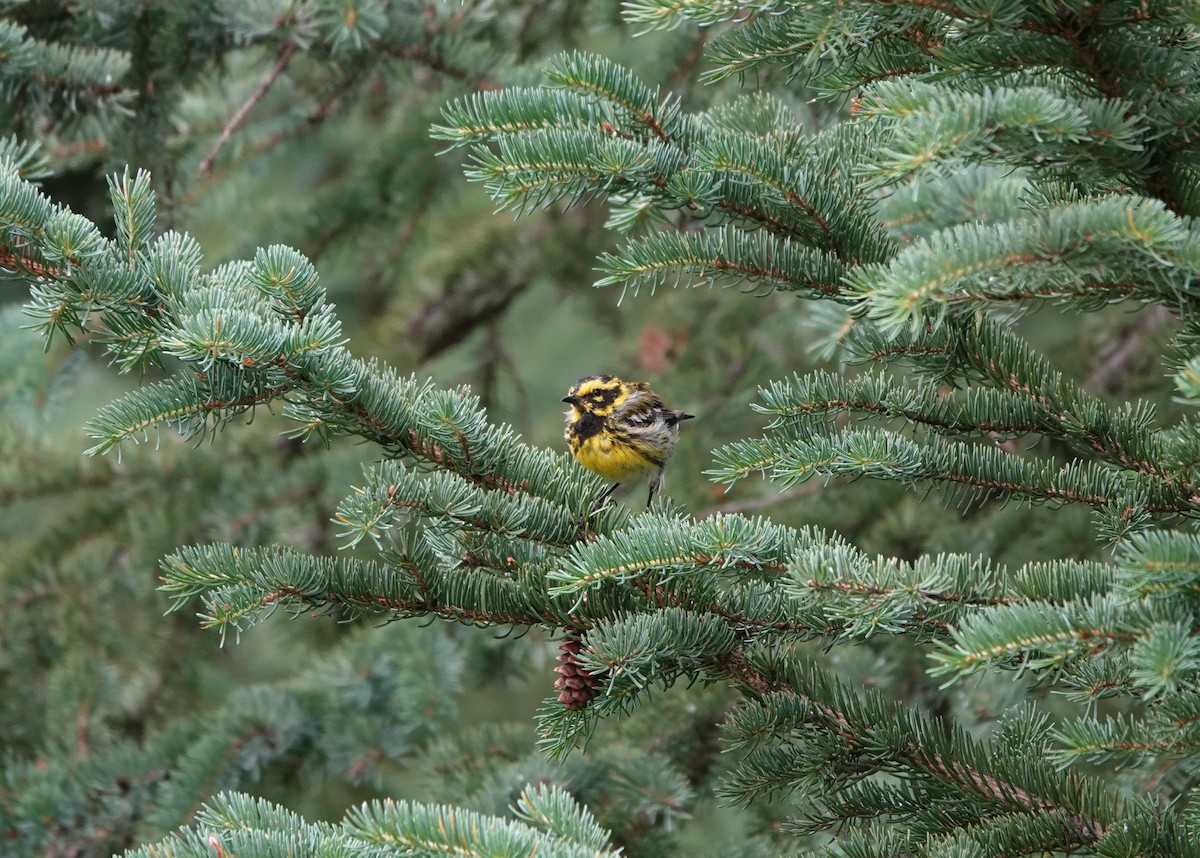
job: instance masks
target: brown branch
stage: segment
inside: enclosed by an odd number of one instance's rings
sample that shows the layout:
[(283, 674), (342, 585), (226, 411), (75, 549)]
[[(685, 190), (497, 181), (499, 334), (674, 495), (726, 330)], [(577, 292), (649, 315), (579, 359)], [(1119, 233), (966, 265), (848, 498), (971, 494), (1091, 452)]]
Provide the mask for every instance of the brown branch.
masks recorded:
[(530, 626), (558, 622), (552, 618), (535, 614), (506, 614), (454, 605), (430, 596), (419, 600), (395, 598), (380, 594), (358, 594), (330, 592), (318, 594), (287, 586), (283, 586), (262, 596), (259, 603), (264, 608), (286, 599), (296, 599), (312, 607), (321, 607), (330, 603), (364, 611), (368, 605), (376, 610), (390, 613), (397, 617), (436, 614), (444, 618), (463, 622), (518, 626)]
[(682, 85), (686, 80), (690, 86), (696, 68), (702, 59), (709, 32), (705, 29), (700, 29), (696, 35), (695, 42), (681, 63), (666, 82), (664, 86), (666, 90), (674, 90)]
[(7, 269), (12, 271), (28, 273), (38, 277), (62, 277), (64, 272), (57, 268), (18, 254), (9, 248), (0, 246), (0, 269)]
[(761, 266), (735, 261), (717, 260), (712, 262), (712, 266), (716, 271), (723, 272), (732, 271), (750, 278), (766, 279), (790, 283), (799, 288), (808, 288), (827, 296), (834, 297), (839, 297), (843, 294), (840, 285), (823, 283), (809, 279), (799, 279), (790, 275), (779, 267), (766, 268)]
[(1080, 386), (1086, 390), (1106, 390), (1110, 382), (1125, 375), (1134, 361), (1146, 337), (1152, 334), (1172, 319), (1172, 315), (1168, 309), (1160, 305), (1151, 308), (1138, 323), (1123, 333), (1117, 343), (1102, 355), (1103, 360), (1098, 363)]
[(250, 111), (266, 94), (286, 69), (292, 58), (298, 49), (296, 43), (288, 41), (281, 45), (276, 56), (276, 63), (268, 75), (227, 122), (212, 149), (202, 161), (196, 171), (196, 177), (206, 177), (210, 175), (215, 161), (221, 151), (231, 138), (234, 132), (242, 125)]
[[(1095, 842), (1105, 836), (1106, 828), (1102, 821), (1056, 803), (1021, 786), (999, 778), (959, 760), (948, 760), (943, 754), (932, 752), (912, 742), (893, 745), (889, 750), (897, 760), (928, 776), (967, 790), (1010, 811), (1041, 814), (1058, 810), (1069, 823), (1069, 829), (1064, 832), (1064, 841), (1076, 845)], [(764, 674), (741, 651), (735, 650), (714, 666), (722, 674), (760, 696), (772, 693), (788, 694), (804, 699), (808, 705), (808, 720), (846, 742), (850, 750), (863, 752), (877, 740), (877, 730), (869, 724), (854, 723), (848, 714), (793, 687), (777, 677)], [(863, 761), (868, 765), (881, 767), (888, 762), (876, 753)]]
[(792, 236), (803, 238), (804, 232), (784, 222), (779, 218), (756, 209), (727, 200), (717, 201), (716, 206), (738, 216), (761, 223), (776, 233), (785, 233)]
[(439, 54), (430, 51), (428, 44), (414, 44), (387, 51), (392, 57), (417, 63), (448, 77), (465, 82), (481, 91), (497, 91), (503, 87), (481, 74), (473, 75), (464, 70), (451, 65)]
[(696, 516), (699, 519), (707, 518), (717, 514), (727, 514), (752, 512), (771, 507), (797, 499), (803, 496), (817, 494), (825, 490), (826, 484), (812, 480), (794, 488), (781, 492), (720, 503), (698, 512)]
[[(1094, 506), (1103, 506), (1109, 504), (1112, 499), (1104, 495), (1076, 492), (1057, 486), (1040, 487), (991, 479), (973, 474), (946, 473), (941, 475), (926, 477), (932, 481), (943, 481), (962, 484), (985, 491), (993, 491), (1048, 500), (1062, 500), (1087, 504)], [(1173, 506), (1163, 509), (1148, 505), (1146, 509), (1171, 512), (1181, 511)]]

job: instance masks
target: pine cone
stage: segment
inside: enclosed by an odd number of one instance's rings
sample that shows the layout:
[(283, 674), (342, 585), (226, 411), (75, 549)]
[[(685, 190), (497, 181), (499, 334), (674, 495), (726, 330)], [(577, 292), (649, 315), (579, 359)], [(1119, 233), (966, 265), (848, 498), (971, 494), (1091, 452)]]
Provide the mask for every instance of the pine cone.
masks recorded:
[(560, 643), (561, 654), (556, 658), (559, 663), (555, 670), (561, 677), (554, 682), (554, 687), (560, 689), (557, 700), (568, 710), (583, 710), (595, 695), (600, 682), (599, 675), (593, 674), (581, 666), (578, 661), (578, 655), (583, 647), (581, 636), (577, 633), (569, 633)]

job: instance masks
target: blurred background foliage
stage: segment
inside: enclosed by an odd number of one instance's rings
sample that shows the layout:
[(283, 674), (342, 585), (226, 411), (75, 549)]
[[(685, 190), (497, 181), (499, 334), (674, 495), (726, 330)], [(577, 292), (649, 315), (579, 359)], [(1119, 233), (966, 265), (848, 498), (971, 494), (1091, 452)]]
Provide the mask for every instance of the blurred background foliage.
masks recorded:
[[(905, 557), (944, 551), (982, 552), (1003, 563), (1095, 552), (1088, 513), (982, 503), (969, 511), (889, 485), (804, 483), (786, 491), (748, 479), (728, 494), (705, 478), (712, 448), (759, 431), (765, 420), (748, 407), (760, 382), (831, 364), (840, 318), (785, 294), (732, 297), (703, 285), (635, 295), (594, 288), (596, 258), (620, 237), (598, 208), (551, 209), (515, 221), (462, 179), (462, 156), (429, 137), (446, 101), (471, 92), (538, 80), (544, 59), (571, 47), (601, 52), (699, 110), (727, 98), (735, 82), (702, 87), (704, 31), (688, 28), (639, 35), (621, 22), (617, 0), (487, 0), (350, 3), (92, 0), (73, 2), (0, 2), (4, 56), (43, 69), (41, 89), (10, 74), (0, 106), (0, 127), (39, 145), (42, 190), (100, 225), (113, 223), (103, 177), (128, 165), (152, 171), (162, 227), (194, 234), (210, 268), (276, 242), (294, 246), (313, 261), (346, 326), (352, 350), (448, 386), (470, 384), (497, 421), (510, 422), (534, 445), (561, 446), (562, 395), (576, 378), (601, 371), (648, 380), (699, 419), (688, 424), (668, 475), (666, 494), (698, 516), (719, 510), (769, 514), (779, 524), (832, 526), (867, 551)], [(0, 294), (0, 762), (0, 855), (106, 855), (187, 822), (206, 795), (231, 786), (259, 793), (314, 818), (336, 817), (349, 802), (380, 793), (504, 811), (525, 783), (554, 779), (591, 805), (630, 854), (768, 854), (775, 807), (719, 808), (712, 794), (724, 768), (714, 734), (731, 698), (720, 688), (665, 693), (655, 710), (602, 726), (604, 741), (560, 765), (543, 759), (534, 742), (533, 716), (552, 686), (553, 645), (534, 634), (499, 638), (488, 630), (396, 624), (383, 631), (309, 618), (270, 622), (241, 643), (220, 640), (156, 591), (159, 558), (183, 544), (220, 540), (245, 545), (284, 544), (320, 554), (336, 550), (332, 511), (378, 450), (341, 440), (328, 450), (284, 440), (281, 421), (264, 409), (251, 422), (190, 443), (166, 432), (118, 457), (85, 458), (84, 421), (131, 384), (82, 343), (42, 343), (25, 326), (23, 280), (11, 277)], [(1161, 314), (1113, 309), (1079, 318), (1046, 307), (1021, 321), (1022, 332), (1094, 394), (1162, 400), (1158, 358), (1169, 332)], [(841, 649), (835, 667), (936, 710), (951, 704), (892, 639), (886, 666), (871, 645)], [(836, 122), (840, 111), (817, 104), (784, 74), (759, 73), (758, 87), (772, 90), (810, 129)], [(973, 688), (973, 706), (998, 711), (1017, 691), (1008, 679)], [(1004, 190), (997, 182), (963, 186), (962, 201)], [(902, 236), (911, 201), (895, 200), (894, 230)]]

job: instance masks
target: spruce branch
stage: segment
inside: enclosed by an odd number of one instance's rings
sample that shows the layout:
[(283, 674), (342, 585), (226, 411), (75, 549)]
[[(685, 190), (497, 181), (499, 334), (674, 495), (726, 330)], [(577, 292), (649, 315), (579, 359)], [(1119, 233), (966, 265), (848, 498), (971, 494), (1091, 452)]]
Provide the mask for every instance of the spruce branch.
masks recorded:
[(334, 520), (348, 529), (345, 535), (349, 546), (354, 546), (365, 536), (370, 536), (379, 544), (382, 534), (414, 513), (451, 530), (464, 526), (478, 533), (492, 533), (515, 540), (524, 540), (559, 547), (571, 546), (579, 537), (579, 521), (571, 511), (542, 498), (486, 490), (452, 473), (421, 474), (407, 470), (398, 462), (392, 461), (368, 470), (366, 484), (340, 504)]
[(834, 255), (805, 247), (787, 238), (779, 239), (765, 232), (751, 233), (728, 226), (701, 232), (655, 232), (629, 243), (617, 254), (605, 253), (599, 259), (599, 269), (607, 275), (596, 282), (597, 287), (623, 283), (624, 290), (636, 295), (642, 285), (649, 285), (652, 293), (658, 286), (705, 278), (715, 282), (746, 283), (761, 287), (794, 291), (814, 297), (827, 297), (841, 301), (845, 268)]
[(839, 374), (818, 372), (805, 376), (797, 376), (788, 381), (775, 381), (760, 391), (762, 402), (751, 405), (756, 411), (774, 417), (767, 430), (804, 431), (818, 422), (845, 412), (901, 419), (948, 435), (963, 436), (1018, 436), (1044, 429), (1043, 414), (1036, 404), (1011, 392), (974, 388), (947, 392), (922, 381), (905, 384), (874, 372), (851, 379)]
[[(1011, 814), (1027, 817), (1030, 825), (1050, 814), (1058, 819), (1052, 840), (1043, 842), (1043, 848), (1069, 849), (1098, 844), (1119, 831), (1141, 810), (1108, 803), (1099, 782), (1051, 770), (1037, 746), (1044, 742), (1045, 723), (1034, 719), (1015, 723), (988, 749), (958, 729), (947, 735), (928, 714), (908, 710), (872, 691), (862, 697), (850, 693), (831, 677), (810, 666), (801, 671), (781, 669), (779, 662), (735, 653), (720, 662), (719, 670), (762, 700), (745, 706), (729, 723), (745, 741), (759, 747), (726, 785), (727, 795), (745, 800), (759, 793), (789, 788), (801, 771), (822, 782), (824, 795), (839, 797), (847, 792), (854, 801), (858, 784), (871, 773), (899, 775), (920, 798), (907, 802), (925, 809), (926, 838), (940, 831), (968, 840), (985, 835), (995, 819)], [(1148, 854), (1169, 855), (1162, 844), (1174, 842), (1180, 834), (1176, 820), (1159, 817), (1146, 838), (1159, 846)], [(930, 803), (954, 794), (974, 808), (975, 825), (958, 815), (930, 813)], [(836, 799), (823, 812), (819, 806), (806, 824), (818, 831), (846, 816), (847, 808)], [(874, 802), (876, 814), (888, 811)]]
[[(565, 630), (559, 697), (541, 728), (552, 756), (586, 737), (600, 716), (632, 714), (656, 690), (680, 681), (730, 683), (744, 701), (727, 726), (737, 751), (726, 793), (741, 800), (804, 791), (790, 834), (857, 825), (841, 842), (850, 855), (1189, 854), (1196, 814), (1143, 798), (1135, 772), (1116, 783), (1077, 773), (1077, 763), (1168, 762), (1146, 782), (1165, 796), (1186, 779), (1200, 741), (1199, 550), (1193, 535), (1154, 526), (1200, 515), (1200, 424), (1188, 419), (1164, 430), (1148, 399), (1116, 406), (1086, 392), (990, 310), (1054, 300), (1081, 312), (1132, 299), (1180, 314), (1173, 366), (1182, 404), (1200, 401), (1199, 328), (1193, 314), (1200, 245), (1189, 217), (1200, 211), (1194, 14), (1176, 2), (1010, 5), (981, 2), (641, 0), (625, 5), (626, 19), (665, 28), (686, 20), (723, 27), (710, 44), (719, 77), (776, 66), (804, 77), (824, 99), (855, 91), (854, 120), (811, 135), (785, 99), (750, 99), (697, 114), (609, 60), (576, 52), (550, 61), (547, 86), (488, 91), (449, 105), (434, 133), (468, 152), (468, 172), (505, 209), (605, 200), (627, 244), (602, 258), (602, 281), (630, 289), (704, 280), (857, 303), (831, 325), (852, 360), (909, 363), (915, 372), (817, 373), (764, 385), (757, 408), (770, 422), (762, 435), (718, 450), (719, 482), (761, 472), (781, 482), (869, 476), (960, 498), (1088, 505), (1117, 544), (1110, 562), (1044, 559), (1010, 570), (984, 556), (942, 552), (906, 560), (869, 555), (839, 537), (741, 516), (587, 513), (601, 486), (566, 457), (528, 446), (466, 390), (442, 390), (351, 355), (313, 265), (283, 246), (207, 271), (191, 238), (157, 231), (149, 178), (127, 174), (111, 182), (117, 228), (112, 238), (36, 193), (17, 157), (0, 146), (0, 261), (36, 281), (29, 307), (46, 334), (83, 332), (125, 370), (165, 362), (179, 370), (112, 403), (91, 425), (102, 453), (165, 423), (192, 437), (277, 403), (299, 438), (366, 438), (386, 457), (336, 509), (345, 542), (375, 560), (213, 544), (179, 551), (163, 562), (164, 585), (176, 609), (199, 597), (205, 625), (237, 632), (278, 609)], [(600, 825), (564, 794), (540, 790), (521, 799), (518, 823), (432, 806), (373, 804), (342, 825), (312, 824), (263, 803), (230, 799), (162, 847), (183, 854), (406, 850), (592, 855), (613, 852)], [(916, 709), (900, 699), (908, 688), (866, 689), (803, 663), (805, 642), (842, 643), (903, 634), (949, 681), (992, 669), (1027, 675), (1086, 705), (1114, 696), (1134, 714), (1108, 722), (1094, 713), (1053, 727), (1027, 709), (1010, 713), (982, 740), (978, 712)], [(323, 4), (312, 20), (332, 51), (406, 58), (479, 84), (444, 48), (397, 48), (374, 5), (356, 30)], [(226, 724), (235, 740), (277, 715), (282, 745), (302, 741), (292, 701), (264, 694), (245, 720)], [(236, 757), (216, 739), (196, 745), (173, 783), (212, 784)], [(279, 53), (274, 71), (231, 118), (202, 168), (208, 169), (288, 65)], [(691, 793), (670, 771), (637, 784), (664, 792), (654, 807), (674, 814)], [(199, 792), (182, 788), (164, 804), (189, 815)], [(443, 35), (432, 6), (421, 8), (419, 33)], [(966, 163), (974, 173), (957, 185), (939, 178)], [(1012, 552), (1039, 549), (1022, 531)], [(289, 21), (301, 46), (309, 21)]]
[(993, 447), (945, 441), (933, 436), (921, 444), (887, 431), (847, 430), (825, 436), (814, 436), (803, 432), (725, 445), (716, 452), (717, 468), (709, 473), (719, 482), (731, 484), (756, 471), (787, 486), (815, 477), (867, 477), (896, 481), (912, 487), (927, 481), (970, 500), (999, 495), (1031, 503), (1080, 503), (1122, 515), (1133, 515), (1141, 511), (1157, 514), (1192, 513), (1191, 501), (1179, 497), (1172, 488), (1136, 474), (1127, 479), (1095, 463), (1073, 463), (1061, 467), (1052, 462), (1024, 459)]
[(1185, 596), (1189, 601), (1200, 593), (1200, 540), (1195, 535), (1174, 531), (1150, 531), (1133, 536), (1119, 546), (1113, 560), (1122, 570), (1120, 585), (1122, 592), (1135, 599), (1149, 598), (1162, 599), (1177, 595)]
[(660, 94), (634, 78), (628, 71), (604, 57), (593, 54), (574, 53), (561, 55), (551, 62), (546, 71), (547, 78), (552, 82), (584, 93), (586, 97), (607, 102), (629, 117), (636, 125), (620, 124), (634, 133), (639, 128), (649, 131), (652, 136), (665, 144), (680, 135), (679, 112), (676, 105), (662, 102)]
[(832, 539), (825, 543), (814, 541), (797, 546), (780, 588), (817, 628), (823, 628), (828, 636), (846, 639), (863, 639), (879, 634), (912, 634), (917, 640), (945, 635), (951, 627), (980, 608), (1019, 602), (1020, 598), (1000, 582), (1001, 570), (994, 569), (983, 557), (963, 555), (926, 556), (910, 563), (893, 558), (872, 558), (844, 543)]
[[(753, 139), (724, 128), (732, 117), (719, 111), (710, 119), (683, 118), (676, 104), (659, 106), (658, 95), (626, 70), (588, 55), (565, 55), (548, 74), (571, 88), (564, 93), (541, 93), (521, 88), (476, 96), (450, 105), (434, 135), (472, 149), (467, 178), (482, 182), (502, 207), (521, 211), (555, 203), (572, 205), (599, 195), (620, 206), (632, 200), (655, 212), (676, 208), (764, 227), (777, 236), (835, 256), (845, 265), (852, 260), (883, 260), (895, 251), (881, 228), (861, 222), (870, 212), (860, 180), (844, 168), (846, 153), (873, 145), (874, 138), (835, 128), (808, 142), (793, 135)], [(717, 263), (750, 276), (775, 277), (775, 266), (741, 258)], [(839, 286), (817, 279), (815, 292), (829, 294)], [(802, 262), (797, 276), (801, 284), (813, 279)], [(656, 276), (638, 269), (630, 277)], [(817, 269), (817, 276), (838, 273)]]
[(450, 102), (441, 110), (446, 124), (436, 124), (431, 127), (431, 136), (450, 142), (452, 147), (460, 147), (496, 138), (500, 135), (553, 128), (565, 130), (592, 127), (599, 131), (604, 114), (588, 102), (562, 90), (533, 87), (510, 87), (496, 91), (483, 91)]
[(719, 662), (738, 647), (738, 637), (731, 625), (721, 618), (710, 614), (692, 613), (680, 608), (668, 608), (660, 612), (628, 616), (598, 623), (586, 635), (587, 646), (579, 653), (578, 660), (592, 675), (601, 677), (601, 687), (589, 707), (599, 714), (627, 712), (655, 686), (669, 687), (682, 676), (698, 678), (714, 660)]
[[(834, 216), (827, 186), (828, 176), (810, 175), (795, 166), (777, 147), (727, 134), (713, 134), (698, 147), (696, 155), (700, 169), (714, 173), (727, 185), (746, 189), (752, 198), (779, 223), (788, 223), (815, 246), (828, 248), (834, 255), (841, 256), (844, 252), (830, 222)], [(801, 153), (791, 151), (792, 158)]]
[(391, 552), (387, 563), (304, 555), (280, 549), (245, 550), (219, 544), (186, 548), (163, 559), (163, 589), (174, 602), (173, 610), (181, 610), (193, 598), (200, 595), (205, 606), (201, 625), (236, 634), (270, 617), (280, 607), (295, 615), (308, 611), (336, 611), (348, 617), (370, 615), (392, 620), (433, 615), (470, 624), (529, 626), (560, 622), (545, 607), (532, 604), (516, 581), (489, 574), (481, 578), (469, 575), (469, 567), (449, 572), (428, 546), (409, 538), (406, 550), (402, 547)]
[[(938, 329), (907, 331), (890, 340), (870, 325), (857, 325), (845, 342), (850, 353), (866, 359), (880, 361), (912, 356), (920, 370), (932, 374), (938, 381), (982, 381), (1028, 402), (1014, 413), (1028, 413), (1039, 425), (1037, 431), (1069, 443), (1080, 455), (1121, 467), (1131, 478), (1131, 485), (1124, 491), (1102, 474), (1095, 472), (1102, 481), (1092, 489), (1069, 489), (1065, 497), (1103, 506), (1128, 494), (1121, 508), (1130, 513), (1135, 505), (1161, 513), (1192, 514), (1193, 495), (1190, 470), (1166, 466), (1165, 433), (1152, 431), (1153, 412), (1141, 402), (1116, 411), (1072, 383), (1007, 328), (992, 322), (969, 323), (950, 319)], [(755, 470), (767, 472), (785, 458), (789, 448), (787, 436), (732, 447), (723, 455), (721, 477), (735, 480)], [(972, 401), (989, 412), (988, 395)], [(1008, 411), (996, 411), (996, 417), (973, 416), (989, 423)], [(975, 455), (954, 447), (954, 455)]]
[(62, 270), (56, 267), (45, 264), (28, 256), (21, 256), (11, 248), (2, 248), (0, 252), (0, 267), (8, 270), (24, 272), (38, 278), (48, 278), (61, 276)]
[(39, 119), (51, 113), (45, 109), (53, 105), (61, 110), (51, 121), (55, 130), (67, 139), (97, 129), (88, 127), (92, 122), (104, 129), (114, 118), (130, 116), (134, 93), (119, 82), (127, 75), (132, 60), (127, 52), (98, 46), (83, 47), (61, 43), (45, 42), (30, 35), (28, 28), (12, 21), (0, 21), (0, 43), (8, 97), (18, 107), (17, 118), (24, 125), (34, 116)]
[(1130, 153), (1141, 149), (1144, 130), (1129, 118), (1130, 104), (1064, 97), (1048, 89), (1029, 87), (1019, 89), (995, 88), (977, 94), (945, 89), (941, 84), (879, 81), (856, 104), (856, 112), (866, 120), (881, 120), (890, 130), (889, 144), (867, 168), (882, 185), (920, 170), (937, 169), (960, 160), (993, 160), (1021, 165), (1036, 164), (1038, 170), (1053, 170), (1059, 165), (1083, 160), (1128, 162)]
[(1161, 301), (1169, 306), (1182, 300), (1200, 263), (1195, 238), (1185, 224), (1157, 200), (1113, 195), (1099, 201), (1082, 202), (1045, 211), (1035, 216), (998, 224), (968, 224), (936, 233), (928, 239), (915, 241), (885, 265), (859, 267), (850, 273), (851, 293), (859, 296), (861, 312), (888, 332), (907, 325), (937, 324), (963, 304), (983, 305), (986, 301), (1077, 297), (1084, 305), (1124, 298)]
[(1088, 718), (1072, 719), (1057, 726), (1050, 734), (1058, 746), (1053, 752), (1053, 758), (1062, 765), (1085, 761), (1097, 764), (1135, 764), (1148, 754), (1181, 757), (1193, 753), (1196, 739), (1195, 735), (1181, 735), (1177, 727), (1154, 723), (1147, 723), (1131, 718), (1118, 716), (1101, 722)]
[(604, 138), (591, 133), (550, 129), (502, 136), (497, 141), (497, 152), (477, 147), (472, 152), (473, 165), (467, 172), (468, 179), (484, 182), (489, 194), (504, 207), (523, 212), (562, 201), (573, 204), (601, 193), (618, 193), (645, 185), (662, 186), (680, 166), (677, 153), (659, 143), (643, 143), (616, 138)]
[(623, 4), (622, 13), (625, 19), (631, 23), (647, 24), (653, 27), (677, 27), (687, 19), (701, 25), (713, 25), (740, 18), (755, 12), (779, 12), (798, 4), (776, 0), (752, 0), (746, 3), (735, 0), (631, 0)]
[[(74, 215), (74, 264), (41, 281), (32, 304), (47, 331), (79, 329), (90, 323), (119, 365), (127, 369), (170, 356), (180, 358), (189, 369), (129, 394), (103, 409), (91, 426), (98, 454), (141, 437), (162, 421), (194, 434), (263, 405), (284, 401), (284, 415), (298, 424), (297, 434), (325, 438), (341, 434), (359, 435), (378, 444), (387, 454), (406, 457), (453, 472), (484, 489), (514, 495), (576, 496), (580, 509), (594, 500), (597, 481), (581, 478), (564, 456), (523, 446), (509, 427), (490, 424), (475, 397), (464, 391), (440, 391), (399, 376), (392, 369), (350, 357), (310, 261), (291, 249), (276, 247), (260, 251), (252, 261), (228, 264), (208, 274), (200, 269), (199, 247), (188, 237), (169, 232), (154, 239), (155, 203), (148, 176), (142, 173), (110, 182), (117, 222), (117, 239), (107, 242), (93, 226), (80, 232), (81, 221)], [(8, 253), (35, 260), (63, 257), (51, 240), (69, 233), (52, 226), (62, 212), (10, 171), (7, 186), (16, 190), (0, 228), (2, 245)]]
[(739, 516), (715, 516), (693, 523), (676, 518), (644, 514), (628, 527), (586, 544), (577, 544), (570, 551), (561, 567), (548, 575), (550, 595), (572, 595), (606, 581), (615, 582), (627, 581), (653, 569), (664, 582), (695, 569), (744, 570), (750, 574), (769, 574), (783, 569), (792, 541), (804, 537), (789, 529), (773, 525), (762, 519), (752, 519)]
[(208, 858), (237, 855), (334, 854), (353, 856), (375, 856), (397, 852), (451, 853), (463, 856), (516, 858), (533, 854), (556, 858), (613, 858), (620, 853), (609, 846), (609, 836), (591, 814), (558, 787), (541, 785), (525, 788), (514, 809), (515, 820), (448, 806), (386, 800), (366, 803), (349, 811), (340, 823), (308, 822), (294, 813), (263, 799), (232, 792), (219, 793), (199, 808), (194, 823), (154, 844), (127, 852), (128, 858), (152, 858), (165, 852), (185, 858)]
[(1121, 627), (1116, 603), (1110, 596), (1063, 605), (1036, 603), (1002, 606), (966, 619), (952, 631), (952, 640), (932, 655), (938, 664), (933, 673), (965, 675), (995, 664), (1041, 670), (1064, 667), (1072, 660), (1089, 654), (1094, 655), (1108, 647), (1133, 644), (1140, 636)]
[(388, 800), (372, 802), (350, 812), (344, 824), (349, 836), (360, 844), (409, 851), (443, 852), (451, 849), (464, 856), (506, 856), (545, 855), (551, 858), (593, 858), (617, 855), (619, 851), (608, 847), (608, 837), (589, 812), (582, 808), (556, 787), (527, 788), (518, 800), (517, 813), (525, 822), (508, 821), (453, 807), (426, 805)]
[(275, 64), (263, 81), (258, 85), (224, 125), (213, 146), (197, 167), (196, 176), (202, 178), (210, 175), (214, 164), (221, 151), (244, 121), (250, 112), (262, 99), (286, 70), (293, 56), (299, 48), (298, 44), (292, 41), (286, 41), (277, 49)]
[(1113, 582), (1106, 567), (1083, 563), (1035, 563), (1010, 572), (970, 555), (939, 555), (910, 562), (871, 557), (840, 538), (812, 528), (796, 530), (771, 526), (761, 520), (735, 516), (714, 516), (697, 522), (643, 515), (622, 530), (573, 547), (547, 575), (549, 596), (575, 597), (574, 610), (583, 606), (582, 592), (592, 597), (629, 582), (647, 599), (637, 609), (656, 617), (663, 609), (681, 609), (722, 619), (745, 641), (808, 639), (863, 639), (880, 634), (908, 634), (919, 640), (945, 636), (966, 618), (991, 607), (1037, 604), (1058, 594), (1107, 593)]

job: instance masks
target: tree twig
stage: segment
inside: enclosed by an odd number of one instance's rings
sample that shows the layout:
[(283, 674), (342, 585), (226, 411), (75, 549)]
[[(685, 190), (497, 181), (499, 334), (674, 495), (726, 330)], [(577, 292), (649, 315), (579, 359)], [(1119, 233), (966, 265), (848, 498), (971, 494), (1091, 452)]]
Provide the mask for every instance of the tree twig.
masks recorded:
[(1150, 308), (1142, 318), (1135, 325), (1128, 329), (1106, 354), (1101, 355), (1102, 359), (1080, 385), (1085, 390), (1106, 390), (1110, 382), (1128, 372), (1146, 338), (1158, 329), (1172, 320), (1172, 313), (1160, 304)]
[(816, 494), (825, 490), (826, 484), (816, 480), (811, 480), (796, 487), (785, 491), (728, 501), (714, 505), (697, 513), (697, 518), (705, 518), (718, 514), (728, 514), (753, 512), (791, 501), (800, 497)]
[(211, 174), (216, 159), (235, 131), (241, 126), (249, 112), (265, 95), (284, 71), (298, 48), (294, 42), (285, 42), (278, 50), (274, 67), (261, 84), (255, 89), (224, 126), (213, 148), (200, 164), (196, 172), (196, 177), (206, 177)]

